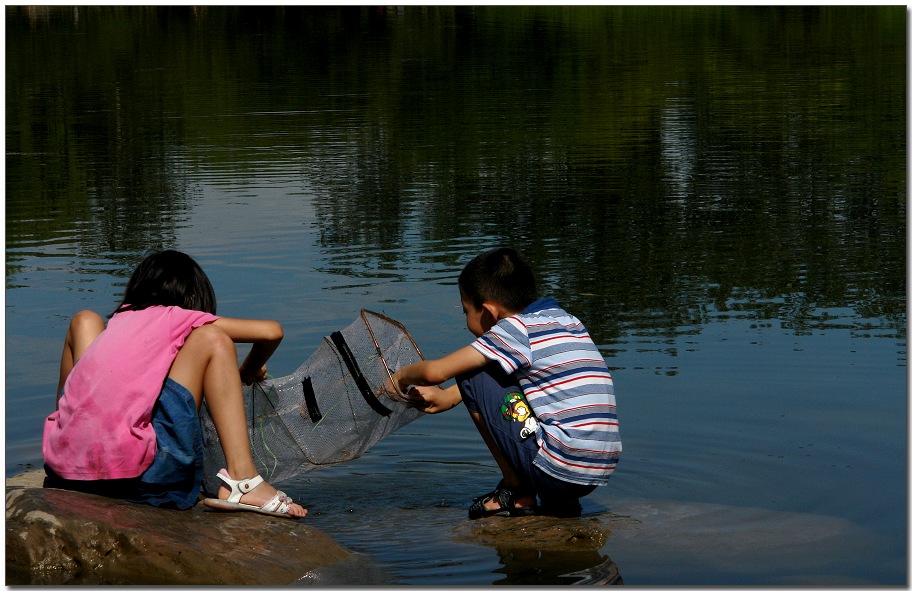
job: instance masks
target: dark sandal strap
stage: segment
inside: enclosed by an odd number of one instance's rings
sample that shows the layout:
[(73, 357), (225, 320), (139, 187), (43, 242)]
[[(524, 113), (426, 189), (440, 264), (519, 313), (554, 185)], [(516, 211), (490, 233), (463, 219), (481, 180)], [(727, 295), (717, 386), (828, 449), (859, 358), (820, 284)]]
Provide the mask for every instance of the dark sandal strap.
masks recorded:
[(495, 491), (496, 497), (501, 509), (515, 509), (515, 493), (509, 489), (505, 488), (501, 488)]
[(515, 488), (507, 487), (502, 479), (495, 489), (481, 496), (474, 498), (472, 507), (480, 510), (484, 510), (484, 505), (488, 500), (496, 499), (500, 505), (500, 509), (494, 511), (517, 509), (515, 508), (515, 499), (520, 496), (535, 496), (535, 492), (522, 485)]

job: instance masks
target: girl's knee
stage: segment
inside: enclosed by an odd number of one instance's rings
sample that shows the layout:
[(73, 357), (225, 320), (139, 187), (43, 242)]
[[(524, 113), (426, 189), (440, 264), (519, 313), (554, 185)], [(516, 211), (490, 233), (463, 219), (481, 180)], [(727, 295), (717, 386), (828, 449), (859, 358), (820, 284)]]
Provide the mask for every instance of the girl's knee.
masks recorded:
[(195, 328), (186, 339), (182, 349), (189, 347), (192, 349), (204, 349), (212, 354), (230, 354), (236, 356), (236, 348), (234, 343), (230, 336), (217, 326), (213, 324), (205, 324), (205, 325)]
[(69, 349), (74, 363), (91, 343), (105, 330), (105, 320), (100, 315), (93, 311), (89, 310), (83, 310), (76, 313), (71, 319), (65, 339), (65, 347)]
[(78, 312), (73, 316), (70, 322), (70, 331), (74, 333), (92, 331), (99, 332), (105, 328), (105, 323), (104, 318), (94, 311), (85, 309)]

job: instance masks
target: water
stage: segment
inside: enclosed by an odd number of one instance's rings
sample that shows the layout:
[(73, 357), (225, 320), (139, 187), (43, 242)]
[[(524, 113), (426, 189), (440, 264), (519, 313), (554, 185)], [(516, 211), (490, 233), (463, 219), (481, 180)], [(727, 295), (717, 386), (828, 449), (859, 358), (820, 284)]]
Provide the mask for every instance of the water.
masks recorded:
[(626, 584), (907, 584), (906, 218), (905, 15), (904, 8), (608, 7), (548, 8), (64, 8), (7, 7), (6, 126), (6, 475), (41, 465), (40, 424), (53, 409), (60, 347), (68, 318), (81, 307), (110, 312), (138, 258), (150, 247), (177, 247), (196, 257), (213, 280), (221, 314), (281, 320), (287, 337), (269, 365), (274, 376), (292, 372), (328, 333), (349, 324), (363, 306), (404, 322), (428, 357), (469, 343), (454, 282), (463, 264), (486, 247), (511, 243), (531, 255), (543, 287), (586, 323), (615, 376), (625, 453), (610, 484), (583, 500), (586, 518), (606, 524), (612, 533), (598, 549), (504, 546), (476, 534), (464, 518), (469, 499), (495, 484), (497, 473), (463, 409), (419, 419), (354, 462), (310, 474), (282, 487), (311, 509), (308, 521), (376, 563), (376, 573), (347, 574), (349, 583), (476, 584), (580, 581), (572, 572), (619, 573)]

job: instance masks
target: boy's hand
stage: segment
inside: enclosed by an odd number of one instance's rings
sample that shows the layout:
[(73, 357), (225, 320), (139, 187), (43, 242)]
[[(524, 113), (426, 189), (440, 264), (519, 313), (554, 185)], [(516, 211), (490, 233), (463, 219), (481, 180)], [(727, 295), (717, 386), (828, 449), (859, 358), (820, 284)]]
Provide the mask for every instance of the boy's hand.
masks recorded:
[(461, 394), (459, 393), (458, 386), (454, 385), (447, 389), (443, 389), (438, 386), (411, 386), (406, 393), (406, 400), (412, 405), (422, 411), (429, 414), (434, 414), (448, 410), (458, 405), (461, 401)]

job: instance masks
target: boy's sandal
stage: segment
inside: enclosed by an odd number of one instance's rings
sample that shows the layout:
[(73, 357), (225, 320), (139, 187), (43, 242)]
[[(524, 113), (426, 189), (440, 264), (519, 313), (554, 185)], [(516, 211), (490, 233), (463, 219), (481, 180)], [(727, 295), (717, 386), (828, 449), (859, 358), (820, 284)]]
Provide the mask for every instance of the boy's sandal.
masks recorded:
[[(474, 499), (467, 516), (472, 520), (499, 515), (510, 517), (516, 517), (534, 515), (538, 514), (539, 507), (535, 505), (526, 507), (515, 507), (515, 499), (519, 496), (534, 496), (533, 492), (520, 489), (511, 489), (505, 486), (502, 480), (495, 490)], [(485, 503), (491, 500), (497, 500), (500, 508), (494, 509), (485, 508)]]
[(217, 475), (231, 490), (228, 499), (207, 498), (203, 501), (205, 506), (216, 509), (230, 511), (247, 511), (280, 517), (298, 518), (288, 513), (289, 508), (293, 500), (280, 490), (268, 501), (260, 506), (241, 503), (240, 498), (264, 482), (263, 478), (258, 475), (249, 479), (237, 480), (231, 479), (225, 469), (221, 469)]

